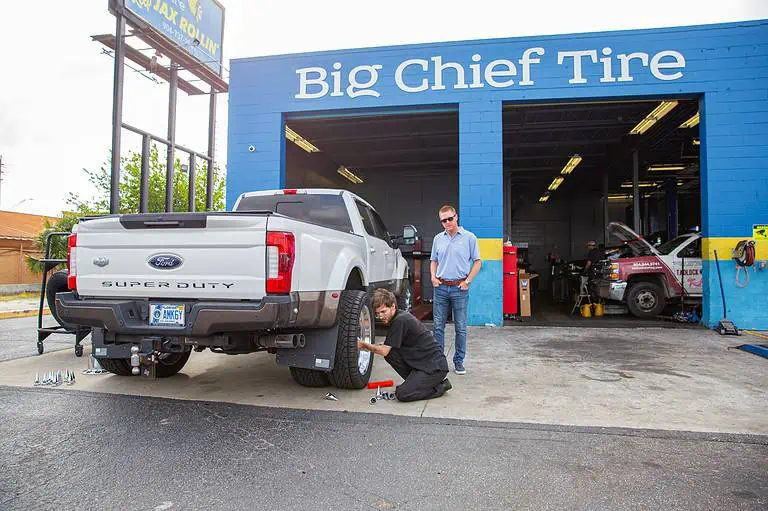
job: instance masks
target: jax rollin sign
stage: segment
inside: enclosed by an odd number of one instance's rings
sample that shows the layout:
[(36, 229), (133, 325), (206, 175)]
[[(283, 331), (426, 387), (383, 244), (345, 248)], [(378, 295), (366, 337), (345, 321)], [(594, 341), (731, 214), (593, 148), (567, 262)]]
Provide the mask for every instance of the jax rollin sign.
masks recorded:
[[(546, 51), (543, 47), (526, 48), (518, 60), (498, 59), (487, 61), (479, 54), (471, 55), (471, 62), (446, 61), (440, 56), (404, 60), (394, 67), (394, 85), (405, 93), (421, 93), (429, 90), (440, 91), (449, 87), (453, 89), (477, 89), (486, 87), (501, 89), (515, 86), (524, 87), (534, 86), (536, 82), (536, 66), (546, 59)], [(657, 80), (668, 81), (681, 79), (686, 63), (684, 56), (679, 51), (665, 50), (651, 55), (644, 52), (622, 53), (614, 55), (611, 47), (605, 47), (600, 50), (557, 51), (557, 65), (563, 68), (563, 81), (569, 84), (585, 84), (589, 82), (586, 74), (602, 75), (598, 81), (602, 83), (614, 83), (631, 82), (642, 73), (649, 74)], [(334, 62), (330, 71), (323, 67), (309, 67), (297, 69), (298, 87), (297, 99), (312, 99), (321, 98), (329, 94), (333, 97), (347, 96), (353, 98), (364, 96), (380, 97), (379, 86), (380, 72), (388, 73), (381, 64), (361, 65), (345, 70), (341, 62)]]
[(222, 66), (222, 45), (224, 18), (224, 8), (216, 0), (119, 0), (124, 2), (125, 11), (129, 18), (136, 18), (152, 27), (155, 31), (164, 36), (187, 53), (220, 75)]

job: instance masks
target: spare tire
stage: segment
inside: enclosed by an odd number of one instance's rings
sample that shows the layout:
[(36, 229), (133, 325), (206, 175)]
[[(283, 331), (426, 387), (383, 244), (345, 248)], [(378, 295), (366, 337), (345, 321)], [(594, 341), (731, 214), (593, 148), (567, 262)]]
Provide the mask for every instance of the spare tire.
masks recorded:
[(47, 304), (54, 319), (62, 326), (69, 330), (74, 330), (78, 327), (75, 324), (63, 321), (60, 317), (56, 309), (55, 298), (57, 293), (69, 291), (68, 286), (68, 275), (66, 271), (56, 271), (48, 278), (45, 291)]

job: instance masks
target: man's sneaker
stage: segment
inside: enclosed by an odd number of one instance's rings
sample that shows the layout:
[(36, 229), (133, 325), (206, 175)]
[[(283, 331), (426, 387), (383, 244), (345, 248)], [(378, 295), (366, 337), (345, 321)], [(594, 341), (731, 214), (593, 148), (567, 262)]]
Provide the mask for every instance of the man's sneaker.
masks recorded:
[(466, 373), (466, 371), (463, 365), (463, 363), (456, 363), (455, 366), (455, 370), (456, 374), (461, 375), (467, 374)]
[(442, 382), (442, 383), (444, 387), (444, 391), (446, 392), (452, 389), (452, 385), (448, 378), (445, 378)]

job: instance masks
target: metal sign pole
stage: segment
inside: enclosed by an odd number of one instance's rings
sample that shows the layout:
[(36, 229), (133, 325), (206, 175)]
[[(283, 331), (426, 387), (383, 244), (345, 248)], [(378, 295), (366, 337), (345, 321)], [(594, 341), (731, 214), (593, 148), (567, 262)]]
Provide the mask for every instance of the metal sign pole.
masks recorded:
[(123, 97), (124, 63), (125, 52), (124, 48), (125, 20), (119, 7), (115, 10), (116, 22), (115, 56), (114, 71), (113, 99), (112, 134), (111, 172), (110, 189), (110, 214), (120, 213), (120, 197), (119, 193), (122, 115)]
[(168, 123), (168, 139), (169, 143), (167, 153), (166, 193), (166, 212), (173, 212), (174, 182), (175, 154), (176, 109), (177, 101), (178, 75), (178, 70), (179, 66), (176, 62), (172, 62), (170, 68), (170, 78), (169, 83), (170, 87), (169, 96)]
[(639, 157), (638, 150), (636, 149), (632, 153), (633, 159), (633, 227), (636, 233), (641, 235), (644, 234), (641, 230), (640, 217), (640, 207), (641, 201), (639, 187)]
[(216, 102), (216, 92), (212, 87), (211, 89), (209, 111), (208, 155), (210, 159), (208, 162), (207, 183), (206, 192), (206, 210), (211, 211), (213, 207), (214, 167), (215, 137)]
[(150, 135), (146, 134), (142, 136), (141, 172), (140, 177), (140, 190), (139, 213), (148, 213), (148, 193), (149, 171), (149, 164), (151, 148), (151, 140)]

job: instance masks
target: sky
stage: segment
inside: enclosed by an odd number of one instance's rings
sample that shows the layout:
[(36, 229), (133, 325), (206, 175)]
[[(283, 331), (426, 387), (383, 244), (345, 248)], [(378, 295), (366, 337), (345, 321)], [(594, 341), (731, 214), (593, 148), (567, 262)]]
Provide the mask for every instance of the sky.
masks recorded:
[[(95, 170), (108, 163), (111, 135), (113, 59), (89, 36), (115, 32), (115, 19), (107, 10), (107, 0), (79, 0), (75, 2), (40, 0), (34, 3), (5, 1), (0, 9), (0, 136), (2, 175), (0, 182), (0, 210), (59, 216), (70, 192), (88, 198), (96, 194), (83, 169)], [(645, 0), (637, 3), (599, 0), (523, 2), (475, 0), (446, 8), (449, 2), (398, 0), (381, 3), (335, 1), (331, 3), (318, 1), (262, 2), (250, 0), (220, 0), (227, 11), (223, 49), (226, 79), (231, 58), (390, 45), (692, 25), (768, 18), (768, 0), (736, 0), (704, 3), (699, 0)], [(153, 81), (130, 69), (126, 69), (122, 121), (163, 137), (167, 132), (168, 83)], [(203, 153), (207, 152), (208, 96), (194, 97), (178, 92), (177, 143)], [(227, 97), (219, 94), (216, 130), (216, 160), (224, 167), (226, 163)], [(122, 154), (141, 148), (139, 136), (123, 131)]]

